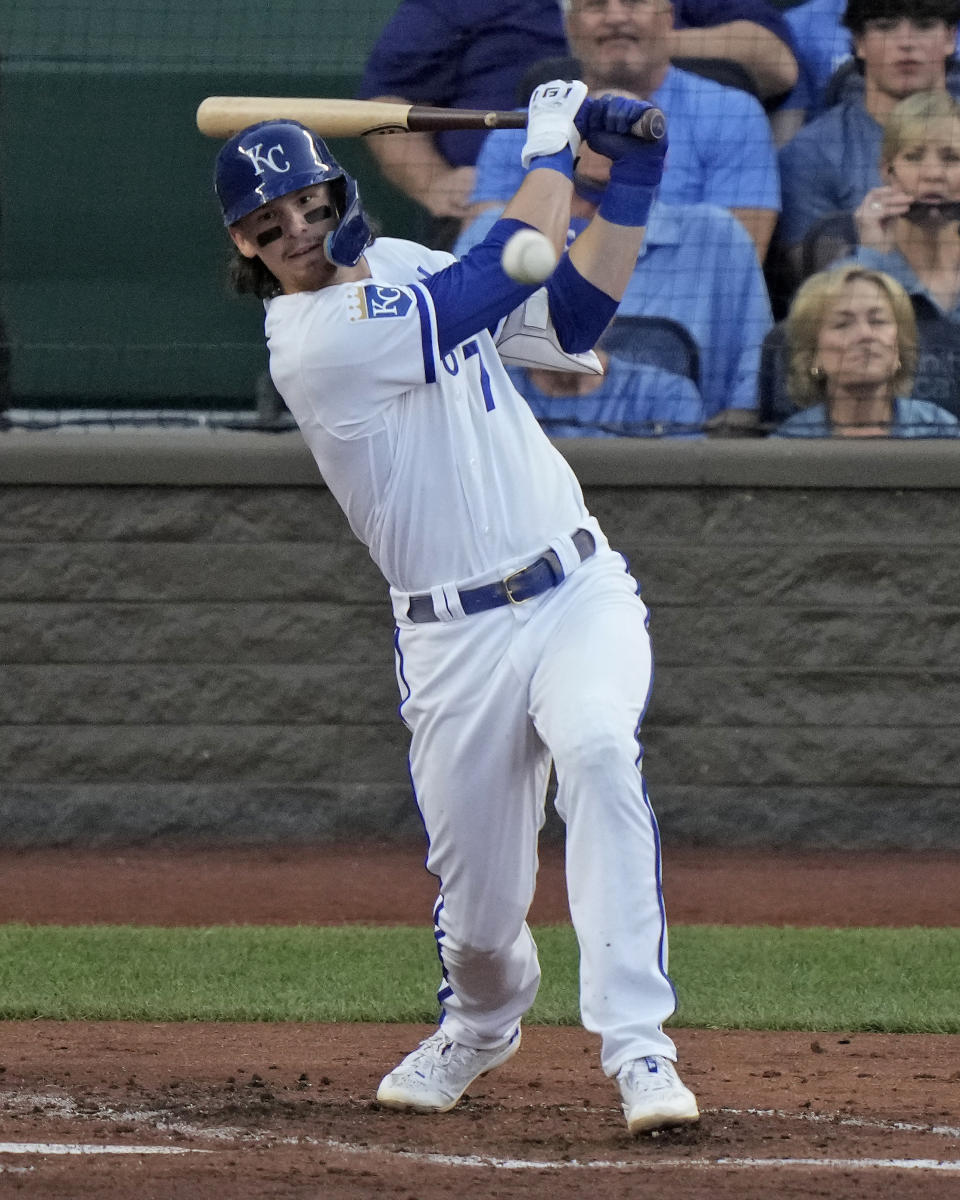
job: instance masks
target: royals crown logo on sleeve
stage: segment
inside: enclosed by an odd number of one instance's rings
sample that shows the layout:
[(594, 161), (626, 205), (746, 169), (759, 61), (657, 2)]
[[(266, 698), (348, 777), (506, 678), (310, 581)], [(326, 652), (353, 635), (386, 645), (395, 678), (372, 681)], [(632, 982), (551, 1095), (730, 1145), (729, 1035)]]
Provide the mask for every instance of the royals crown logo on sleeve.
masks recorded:
[(414, 302), (410, 294), (403, 289), (388, 285), (376, 284), (362, 284), (353, 289), (349, 302), (350, 320), (357, 320), (406, 317)]

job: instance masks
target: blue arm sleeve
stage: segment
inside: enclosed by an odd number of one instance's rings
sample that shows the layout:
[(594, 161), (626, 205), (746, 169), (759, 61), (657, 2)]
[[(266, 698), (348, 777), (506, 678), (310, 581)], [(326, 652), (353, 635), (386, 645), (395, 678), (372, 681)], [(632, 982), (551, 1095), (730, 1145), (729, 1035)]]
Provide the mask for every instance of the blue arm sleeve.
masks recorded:
[(618, 302), (591, 283), (579, 273), (565, 253), (546, 285), (551, 316), (561, 347), (569, 353), (580, 353), (592, 348), (616, 313)]
[(466, 339), (482, 330), (491, 328), (543, 285), (516, 284), (503, 270), (500, 263), (502, 248), (511, 235), (521, 229), (530, 227), (524, 222), (514, 219), (499, 219), (492, 227), (484, 239), (476, 245), (459, 261), (429, 277), (423, 284), (432, 296), (436, 313), (438, 341), (441, 355), (445, 354)]
[[(437, 316), (438, 339), (441, 355), (483, 329), (493, 329), (499, 321), (536, 291), (541, 285), (522, 285), (511, 280), (501, 268), (500, 259), (503, 245), (515, 231), (530, 227), (516, 219), (498, 219), (482, 242), (478, 243), (458, 262), (432, 276), (423, 283), (432, 296)], [(578, 353), (591, 349), (615, 314), (619, 303), (584, 278), (564, 254), (546, 285), (551, 314), (561, 347), (569, 353)]]

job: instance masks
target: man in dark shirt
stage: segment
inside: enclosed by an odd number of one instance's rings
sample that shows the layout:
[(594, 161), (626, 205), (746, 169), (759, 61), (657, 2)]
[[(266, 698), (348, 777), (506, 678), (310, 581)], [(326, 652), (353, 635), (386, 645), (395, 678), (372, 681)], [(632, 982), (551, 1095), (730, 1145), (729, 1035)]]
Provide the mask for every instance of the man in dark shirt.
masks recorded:
[[(452, 107), (504, 109), (527, 103), (518, 91), (529, 66), (540, 60), (569, 54), (559, 0), (402, 0), (371, 52), (358, 95), (365, 98)], [(762, 99), (787, 92), (797, 80), (790, 30), (783, 16), (765, 0), (676, 0), (673, 56), (734, 58), (750, 71)], [(473, 167), (485, 134), (481, 131), (448, 131), (435, 135), (426, 133), (369, 139), (367, 143), (388, 180), (424, 207), (434, 218), (428, 240), (434, 247), (449, 248), (467, 214), (474, 178)], [(645, 0), (609, 0), (626, 8)]]

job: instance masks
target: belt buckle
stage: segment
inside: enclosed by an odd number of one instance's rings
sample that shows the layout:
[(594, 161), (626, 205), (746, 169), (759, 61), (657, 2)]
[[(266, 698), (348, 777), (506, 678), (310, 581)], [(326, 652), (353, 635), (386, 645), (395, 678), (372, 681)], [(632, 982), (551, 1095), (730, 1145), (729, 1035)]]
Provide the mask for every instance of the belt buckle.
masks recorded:
[(517, 570), (506, 577), (502, 582), (510, 604), (519, 605), (526, 602), (533, 597), (527, 596), (520, 599), (515, 598), (511, 590), (511, 582), (520, 576), (524, 575), (529, 568), (525, 567)]

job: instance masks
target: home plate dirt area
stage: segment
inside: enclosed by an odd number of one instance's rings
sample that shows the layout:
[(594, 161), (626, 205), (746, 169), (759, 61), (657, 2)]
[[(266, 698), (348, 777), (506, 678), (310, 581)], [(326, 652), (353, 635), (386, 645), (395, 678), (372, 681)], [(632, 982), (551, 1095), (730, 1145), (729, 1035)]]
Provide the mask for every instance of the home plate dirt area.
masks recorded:
[[(673, 1028), (683, 1076), (698, 1095), (704, 1115), (699, 1127), (636, 1140), (626, 1134), (614, 1086), (599, 1070), (597, 1039), (578, 1028), (527, 1027), (519, 1055), (473, 1087), (461, 1107), (442, 1117), (421, 1117), (384, 1111), (372, 1100), (381, 1075), (430, 1030), (426, 1026), (0, 1022), (0, 1195), (245, 1200), (293, 1197), (506, 1197), (835, 1198), (960, 1197), (960, 1036), (721, 1032)], [(173, 924), (365, 922), (416, 924), (428, 920), (434, 890), (416, 846), (0, 852), (0, 921)], [(664, 893), (672, 923), (956, 925), (960, 916), (957, 854), (775, 854), (707, 849), (668, 852)], [(567, 921), (560, 849), (545, 849), (533, 922)]]

